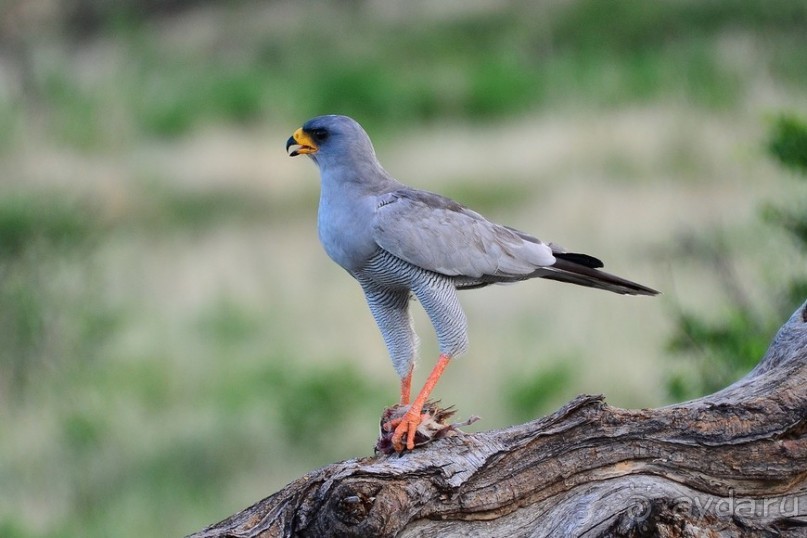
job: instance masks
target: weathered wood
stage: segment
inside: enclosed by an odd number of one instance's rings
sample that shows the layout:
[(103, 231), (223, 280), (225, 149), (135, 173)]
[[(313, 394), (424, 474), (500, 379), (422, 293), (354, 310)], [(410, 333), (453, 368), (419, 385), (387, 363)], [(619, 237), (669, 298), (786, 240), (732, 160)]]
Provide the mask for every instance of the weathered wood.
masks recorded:
[(608, 406), (600, 396), (580, 396), (550, 416), (511, 428), (443, 439), (404, 455), (371, 457), (345, 461), (313, 471), (243, 511), (192, 536), (196, 538), (310, 536), (396, 536), (413, 537), (478, 536), (501, 537), (532, 536), (660, 536), (664, 537), (729, 536), (807, 536), (807, 303), (781, 328), (761, 362), (746, 377), (713, 395), (660, 409), (625, 410)]

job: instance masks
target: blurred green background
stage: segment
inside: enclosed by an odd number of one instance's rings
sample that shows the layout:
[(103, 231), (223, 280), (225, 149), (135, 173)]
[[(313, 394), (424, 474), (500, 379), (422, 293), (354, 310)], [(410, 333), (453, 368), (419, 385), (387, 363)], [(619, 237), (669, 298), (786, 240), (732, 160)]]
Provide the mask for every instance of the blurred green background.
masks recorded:
[[(322, 113), (352, 114), (369, 130), (385, 168), (407, 183), (451, 196), (497, 220), (605, 260), (608, 270), (662, 290), (661, 299), (626, 298), (545, 281), (463, 293), (471, 328), (471, 351), (449, 368), (435, 395), (483, 419), (468, 430), (502, 427), (545, 414), (580, 392), (603, 393), (614, 406), (651, 407), (691, 398), (729, 383), (754, 366), (774, 332), (807, 293), (803, 280), (806, 185), (788, 162), (806, 162), (803, 145), (788, 153), (807, 105), (807, 2), (800, 0), (472, 2), (117, 0), (5, 0), (0, 6), (0, 537), (176, 536), (193, 532), (246, 506), (316, 466), (371, 453), (381, 409), (397, 399), (398, 382), (357, 284), (323, 254), (316, 237), (317, 171), (310, 162), (285, 156), (284, 141), (306, 119)], [(437, 356), (434, 336), (421, 311), (415, 320), (423, 341), (419, 383)]]

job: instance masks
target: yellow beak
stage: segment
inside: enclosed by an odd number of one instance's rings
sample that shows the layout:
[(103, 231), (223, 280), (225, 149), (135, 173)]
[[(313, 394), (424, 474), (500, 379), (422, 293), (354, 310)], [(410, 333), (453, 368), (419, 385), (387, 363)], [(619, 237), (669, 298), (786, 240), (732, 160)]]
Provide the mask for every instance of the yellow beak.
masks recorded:
[(302, 128), (298, 128), (288, 140), (286, 145), (286, 149), (292, 157), (303, 154), (314, 154), (318, 149), (318, 147), (312, 139)]

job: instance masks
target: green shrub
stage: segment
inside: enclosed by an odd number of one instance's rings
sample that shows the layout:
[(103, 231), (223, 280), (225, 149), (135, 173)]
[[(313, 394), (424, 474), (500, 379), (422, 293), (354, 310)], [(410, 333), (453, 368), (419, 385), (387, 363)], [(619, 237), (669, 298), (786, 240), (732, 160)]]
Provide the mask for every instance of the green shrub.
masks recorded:
[[(789, 280), (769, 283), (770, 304), (753, 308), (741, 293), (729, 294), (729, 301), (720, 321), (711, 321), (691, 312), (678, 312), (675, 330), (668, 347), (673, 353), (687, 358), (687, 368), (674, 368), (667, 378), (667, 391), (674, 400), (681, 400), (711, 393), (729, 384), (753, 368), (763, 355), (774, 332), (780, 323), (779, 319), (766, 319), (764, 311), (787, 313), (807, 298), (807, 279), (799, 275)], [(807, 180), (807, 124), (796, 116), (782, 115), (772, 125), (767, 144), (768, 151), (782, 165), (801, 172), (801, 179)], [(763, 217), (791, 234), (798, 250), (807, 255), (807, 211), (769, 206), (763, 210)], [(728, 258), (728, 253), (715, 253), (711, 259), (716, 261), (714, 274), (721, 278), (734, 280), (729, 271), (721, 270), (719, 260)], [(739, 283), (731, 281), (728, 285), (739, 291)], [(807, 207), (807, 200), (801, 200), (801, 208)]]

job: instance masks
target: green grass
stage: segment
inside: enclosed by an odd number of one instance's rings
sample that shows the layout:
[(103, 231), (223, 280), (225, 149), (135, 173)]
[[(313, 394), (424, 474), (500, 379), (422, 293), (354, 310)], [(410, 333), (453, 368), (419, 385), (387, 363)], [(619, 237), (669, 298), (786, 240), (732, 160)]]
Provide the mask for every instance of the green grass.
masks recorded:
[(126, 106), (132, 110), (137, 125), (143, 133), (170, 137), (181, 135), (206, 122), (214, 123), (223, 119), (235, 123), (245, 123), (258, 120), (265, 106), (264, 87), (268, 84), (267, 77), (257, 65), (249, 69), (235, 68), (223, 65), (199, 65), (178, 59), (171, 61), (160, 58), (151, 60), (157, 65), (146, 64), (141, 69), (141, 78), (134, 79)]
[(573, 372), (570, 366), (574, 361), (560, 360), (551, 366), (529, 375), (522, 374), (511, 379), (503, 385), (508, 410), (517, 421), (521, 422), (535, 419), (552, 410), (552, 404), (573, 378)]
[[(777, 322), (770, 320), (763, 310), (764, 306), (752, 307), (730, 261), (731, 257), (722, 244), (695, 245), (687, 255), (698, 257), (700, 262), (711, 266), (712, 272), (727, 291), (727, 304), (719, 322), (691, 312), (677, 312), (674, 332), (668, 343), (670, 352), (686, 357), (688, 365), (674, 369), (668, 380), (668, 391), (675, 400), (682, 400), (715, 392), (750, 371), (766, 351), (771, 334), (776, 330)], [(767, 143), (768, 154), (781, 165), (799, 174), (800, 180), (807, 178), (807, 125), (797, 116), (782, 114), (770, 126)], [(794, 196), (800, 210), (792, 210), (792, 200), (787, 208), (766, 203), (761, 214), (767, 222), (788, 233), (796, 248), (790, 248), (792, 256), (798, 251), (807, 254), (807, 221), (804, 210), (805, 200)], [(769, 284), (765, 298), (771, 311), (781, 311), (802, 303), (807, 295), (807, 281), (799, 274), (789, 279), (780, 278)]]
[[(807, 1), (722, 0), (715, 2), (600, 2), (588, 0), (551, 8), (523, 6), (480, 15), (466, 14), (452, 20), (426, 21), (378, 21), (361, 13), (341, 11), (325, 6), (322, 19), (265, 31), (264, 35), (228, 33), (226, 46), (195, 50), (163, 44), (156, 28), (139, 17), (111, 19), (124, 61), (86, 81), (66, 63), (51, 64), (39, 91), (52, 137), (80, 148), (109, 145), (120, 135), (121, 123), (132, 126), (135, 136), (179, 137), (205, 124), (224, 122), (243, 124), (278, 118), (299, 121), (319, 113), (336, 112), (357, 116), (374, 129), (453, 118), (481, 121), (584, 101), (596, 108), (631, 102), (664, 99), (710, 108), (728, 108), (749, 89), (755, 75), (764, 70), (780, 84), (795, 86), (807, 79), (807, 62), (801, 52), (807, 45)], [(724, 59), (717, 44), (727, 35), (743, 35), (762, 51), (763, 63), (743, 70)]]
[(60, 351), (70, 354), (84, 348), (85, 342), (94, 342), (95, 313), (80, 309), (68, 316), (58, 309), (59, 304), (86, 301), (87, 297), (77, 298), (71, 284), (87, 275), (76, 276), (64, 263), (86, 263), (83, 257), (96, 241), (103, 226), (93, 206), (70, 198), (61, 193), (37, 192), (6, 192), (0, 198), (0, 305), (0, 340), (3, 344), (0, 354), (0, 368), (6, 375), (0, 379), (0, 391), (13, 398), (22, 397), (27, 386), (34, 382), (38, 371), (52, 364), (52, 345), (65, 345)]
[(768, 150), (780, 163), (789, 168), (807, 174), (807, 122), (801, 118), (791, 115), (779, 115), (772, 126), (768, 144)]
[(96, 209), (92, 205), (66, 198), (63, 193), (39, 192), (8, 192), (0, 194), (0, 263), (23, 257), (27, 251), (40, 245), (48, 249), (72, 249), (91, 240), (101, 224)]
[[(295, 203), (281, 204), (274, 200), (236, 189), (219, 189), (201, 190), (172, 188), (169, 181), (147, 181), (142, 187), (149, 191), (141, 193), (144, 199), (143, 207), (139, 211), (150, 216), (145, 219), (135, 211), (133, 225), (161, 229), (201, 232), (226, 223), (268, 222), (282, 217)], [(312, 206), (315, 202), (315, 197), (310, 201), (300, 200), (299, 204), (307, 203)]]

